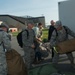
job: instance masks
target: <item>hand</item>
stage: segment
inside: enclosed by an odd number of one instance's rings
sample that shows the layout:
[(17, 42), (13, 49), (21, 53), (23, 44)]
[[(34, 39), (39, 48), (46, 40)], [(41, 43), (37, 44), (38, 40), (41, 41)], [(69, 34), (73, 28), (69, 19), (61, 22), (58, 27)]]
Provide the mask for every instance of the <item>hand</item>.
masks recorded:
[(37, 38), (38, 41), (42, 42), (42, 39), (41, 38)]
[(35, 47), (34, 43), (33, 45), (31, 45), (32, 48), (36, 48)]

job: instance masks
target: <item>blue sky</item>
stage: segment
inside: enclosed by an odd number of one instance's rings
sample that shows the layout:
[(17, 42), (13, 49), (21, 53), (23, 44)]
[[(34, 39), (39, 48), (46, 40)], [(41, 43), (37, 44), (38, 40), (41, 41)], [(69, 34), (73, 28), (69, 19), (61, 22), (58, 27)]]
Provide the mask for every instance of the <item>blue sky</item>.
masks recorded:
[(36, 17), (44, 15), (45, 16), (46, 24), (49, 24), (50, 20), (54, 20), (55, 21), (59, 19), (58, 16), (58, 2), (61, 1), (65, 1), (63, 0), (0, 0), (0, 14), (3, 14), (1, 15), (5, 14), (19, 16), (23, 16), (27, 15), (31, 16)]

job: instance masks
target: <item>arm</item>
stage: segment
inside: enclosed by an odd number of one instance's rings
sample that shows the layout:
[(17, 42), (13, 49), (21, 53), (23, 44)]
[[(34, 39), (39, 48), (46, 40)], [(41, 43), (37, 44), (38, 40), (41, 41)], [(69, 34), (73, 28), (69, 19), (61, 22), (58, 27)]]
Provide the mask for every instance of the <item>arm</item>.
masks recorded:
[(56, 31), (54, 30), (51, 37), (50, 42), (51, 47), (55, 46), (56, 44)]
[(3, 39), (2, 37), (3, 41), (3, 44), (6, 50), (11, 50), (11, 43), (8, 37), (8, 34), (7, 33), (3, 31)]

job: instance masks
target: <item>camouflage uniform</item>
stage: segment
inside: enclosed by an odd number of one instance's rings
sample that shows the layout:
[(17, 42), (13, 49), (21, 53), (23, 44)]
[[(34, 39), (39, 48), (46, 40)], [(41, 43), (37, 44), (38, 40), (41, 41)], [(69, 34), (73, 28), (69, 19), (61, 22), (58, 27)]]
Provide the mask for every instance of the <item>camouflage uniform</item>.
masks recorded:
[(0, 75), (7, 75), (7, 65), (6, 60), (5, 49), (8, 50), (12, 49), (11, 48), (11, 44), (9, 40), (8, 35), (6, 32), (1, 29), (0, 30)]
[[(75, 33), (73, 32), (66, 26), (66, 30), (65, 30), (63, 26), (62, 29), (58, 31), (57, 30), (58, 35), (57, 37), (56, 30), (53, 31), (50, 42), (50, 45), (53, 47), (60, 42), (62, 42), (66, 40), (68, 40), (68, 34), (72, 36), (73, 37), (75, 37)], [(59, 54), (54, 51), (53, 63), (57, 63), (58, 62)], [(72, 64), (73, 62), (74, 64), (74, 59), (71, 52), (70, 53), (66, 53), (68, 57)], [(67, 32), (65, 31), (67, 30)]]
[(31, 68), (31, 64), (33, 63), (35, 57), (35, 53), (33, 48), (31, 48), (31, 45), (34, 44), (35, 34), (32, 29), (30, 30), (27, 29), (29, 34), (27, 38), (27, 32), (25, 30), (22, 34), (23, 47), (25, 55), (24, 58), (25, 58), (25, 62), (27, 66), (28, 69)]

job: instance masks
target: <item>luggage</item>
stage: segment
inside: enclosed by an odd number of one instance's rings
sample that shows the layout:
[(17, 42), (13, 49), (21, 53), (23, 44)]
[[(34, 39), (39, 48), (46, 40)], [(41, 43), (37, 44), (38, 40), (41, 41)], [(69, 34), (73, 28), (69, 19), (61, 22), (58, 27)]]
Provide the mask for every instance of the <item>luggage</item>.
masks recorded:
[(51, 75), (53, 73), (57, 73), (57, 70), (54, 68), (52, 64), (45, 64), (43, 65), (42, 65), (35, 67), (29, 71), (29, 75)]
[(48, 48), (46, 48), (42, 46), (41, 45), (40, 50), (41, 56), (45, 58), (49, 56), (49, 51), (46, 49)]
[(27, 69), (24, 63), (22, 58), (18, 52), (13, 49), (10, 51), (6, 52), (6, 57), (8, 70), (8, 75), (29, 75), (27, 73)]
[(42, 55), (42, 57), (46, 58), (47, 57), (49, 56), (50, 52), (50, 46), (49, 48), (50, 44), (48, 42), (46, 43), (42, 43), (40, 47), (41, 50), (40, 51)]
[[(58, 68), (53, 67), (53, 64), (52, 63), (48, 64), (46, 63), (46, 64), (40, 65), (33, 68), (33, 69), (30, 69), (30, 71), (29, 71), (29, 75), (75, 75), (75, 69), (73, 69), (72, 68), (67, 66), (66, 64), (65, 65), (64, 64), (60, 64), (58, 65)], [(71, 69), (67, 69), (67, 68), (71, 68)], [(66, 65), (67, 67), (64, 67)], [(64, 66), (63, 65), (64, 65)]]
[(56, 45), (56, 49), (58, 53), (65, 53), (75, 51), (75, 37), (74, 39), (70, 39), (66, 41), (60, 43)]

